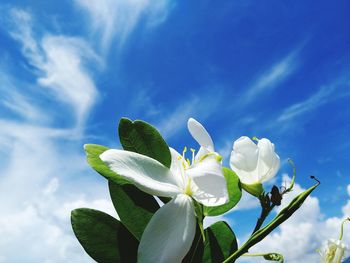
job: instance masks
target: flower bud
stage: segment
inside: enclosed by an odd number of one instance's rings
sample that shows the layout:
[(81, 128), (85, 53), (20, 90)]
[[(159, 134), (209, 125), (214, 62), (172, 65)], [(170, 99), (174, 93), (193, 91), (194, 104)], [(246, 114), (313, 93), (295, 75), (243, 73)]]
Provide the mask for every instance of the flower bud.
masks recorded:
[(231, 153), (230, 164), (231, 168), (238, 176), (243, 184), (250, 185), (256, 184), (260, 184), (269, 180), (275, 176), (280, 166), (280, 160), (279, 156), (275, 153), (274, 144), (265, 138), (260, 139), (256, 145), (249, 137), (243, 136), (234, 142), (233, 146), (233, 150)]

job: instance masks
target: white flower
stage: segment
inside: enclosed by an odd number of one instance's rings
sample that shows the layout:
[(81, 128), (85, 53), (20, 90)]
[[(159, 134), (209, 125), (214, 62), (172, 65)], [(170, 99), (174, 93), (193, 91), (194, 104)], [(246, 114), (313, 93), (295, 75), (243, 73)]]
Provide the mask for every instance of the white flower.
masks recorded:
[(280, 164), (280, 160), (279, 156), (275, 153), (274, 146), (275, 145), (265, 138), (260, 139), (256, 145), (249, 137), (243, 136), (234, 142), (233, 147), (233, 151), (231, 152), (230, 165), (232, 170), (237, 174), (240, 179), (242, 183), (249, 185), (256, 184), (260, 184), (267, 181), (275, 176), (279, 168)]
[(321, 257), (321, 262), (324, 263), (341, 263), (345, 253), (346, 247), (342, 241), (340, 240), (329, 239), (328, 242), (328, 243), (325, 247), (320, 253)]
[(182, 156), (170, 147), (172, 160), (170, 169), (166, 167), (156, 160), (146, 156), (132, 152), (112, 149), (101, 154), (100, 158), (117, 174), (127, 179), (144, 192), (158, 196), (173, 198), (158, 210), (151, 219), (142, 236), (138, 250), (138, 262), (171, 262), (181, 262), (190, 248), (194, 238), (196, 229), (196, 218), (193, 199), (206, 206), (217, 206), (228, 202), (228, 195), (226, 182), (222, 172), (221, 160), (219, 155), (215, 153), (212, 140), (203, 126), (191, 117), (188, 122), (189, 131), (201, 146), (199, 151), (195, 157), (192, 149), (192, 165), (184, 155), (186, 148)]

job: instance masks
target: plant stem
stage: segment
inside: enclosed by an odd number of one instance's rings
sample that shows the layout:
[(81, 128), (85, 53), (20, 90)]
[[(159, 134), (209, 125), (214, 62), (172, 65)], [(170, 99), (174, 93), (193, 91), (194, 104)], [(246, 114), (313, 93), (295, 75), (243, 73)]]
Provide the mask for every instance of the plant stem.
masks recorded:
[(262, 208), (260, 216), (257, 221), (256, 225), (252, 233), (252, 235), (261, 228), (262, 225), (267, 217), (274, 207), (276, 205), (272, 205), (267, 208), (263, 207)]
[(291, 201), (288, 206), (281, 210), (276, 217), (263, 228), (256, 231), (241, 247), (227, 258), (223, 263), (234, 262), (238, 258), (244, 254), (248, 252), (249, 248), (250, 248), (259, 242), (263, 239), (277, 227), (291, 216), (298, 210), (305, 200), (311, 193), (321, 182), (317, 181), (317, 184), (311, 187), (305, 191), (300, 194)]
[(341, 229), (339, 237), (339, 240), (342, 240), (343, 236), (343, 230), (344, 224), (346, 221), (350, 221), (350, 217), (348, 218), (347, 218), (344, 220), (343, 221), (341, 225)]

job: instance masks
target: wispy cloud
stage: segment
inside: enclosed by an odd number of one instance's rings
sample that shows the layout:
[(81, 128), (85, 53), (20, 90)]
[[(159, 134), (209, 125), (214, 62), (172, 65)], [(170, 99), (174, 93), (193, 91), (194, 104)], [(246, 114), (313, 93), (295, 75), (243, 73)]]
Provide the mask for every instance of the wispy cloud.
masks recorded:
[(148, 88), (142, 88), (133, 93), (133, 98), (129, 105), (129, 109), (130, 115), (150, 117), (156, 116), (160, 114), (161, 114), (161, 106), (159, 102), (158, 100), (158, 102), (154, 99), (155, 95), (152, 89)]
[(0, 105), (6, 108), (14, 113), (21, 118), (28, 121), (37, 121), (42, 122), (47, 119), (45, 115), (36, 107), (32, 104), (35, 102), (26, 96), (22, 95), (15, 85), (7, 78), (9, 77), (2, 73), (4, 72), (0, 72), (0, 91), (2, 95), (0, 99)]
[(167, 17), (171, 1), (167, 0), (151, 1), (153, 0), (130, 0), (126, 1), (120, 0), (75, 0), (75, 4), (84, 11), (86, 11), (91, 21), (91, 24), (93, 31), (101, 36), (101, 45), (103, 50), (107, 50), (116, 36), (118, 45), (121, 46), (137, 25), (141, 18), (145, 18), (144, 22), (151, 26), (156, 25), (164, 21)]
[(288, 78), (294, 71), (297, 67), (298, 63), (297, 58), (298, 50), (294, 50), (284, 57), (275, 63), (267, 70), (257, 77), (256, 81), (249, 87), (247, 89), (242, 98), (242, 103), (248, 103), (252, 101), (261, 96), (261, 93), (273, 90), (275, 88), (277, 88), (280, 83)]
[(9, 21), (11, 36), (21, 44), (23, 55), (28, 59), (28, 63), (36, 68), (35, 74), (37, 75), (39, 85), (49, 88), (59, 100), (70, 105), (75, 111), (78, 127), (85, 121), (86, 115), (96, 100), (97, 92), (94, 82), (90, 76), (87, 68), (85, 62), (91, 60), (101, 64), (100, 59), (84, 40), (80, 38), (61, 36), (56, 36), (48, 34), (42, 38), (34, 36), (33, 27), (33, 20), (30, 13), (23, 10), (15, 9), (11, 9)]
[(163, 136), (168, 139), (186, 127), (188, 118), (193, 117), (200, 116), (199, 120), (203, 122), (203, 121), (211, 116), (216, 110), (222, 98), (222, 94), (217, 89), (214, 97), (212, 93), (204, 94), (200, 97), (194, 95), (192, 96), (187, 96), (188, 99), (179, 103), (176, 107), (167, 114), (163, 111), (162, 114), (162, 118), (157, 122), (156, 126), (160, 131)]
[(328, 85), (323, 86), (316, 92), (309, 97), (305, 100), (294, 104), (284, 110), (278, 118), (278, 121), (285, 122), (290, 120), (296, 117), (311, 111), (325, 104), (330, 102), (350, 95), (350, 93), (348, 90), (350, 84), (350, 80), (346, 78), (341, 78)]

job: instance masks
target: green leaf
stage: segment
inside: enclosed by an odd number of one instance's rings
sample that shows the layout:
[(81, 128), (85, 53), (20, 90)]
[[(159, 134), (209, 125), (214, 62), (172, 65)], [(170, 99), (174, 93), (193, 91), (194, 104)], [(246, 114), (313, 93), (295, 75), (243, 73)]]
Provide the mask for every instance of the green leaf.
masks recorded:
[(112, 181), (118, 184), (128, 184), (129, 182), (125, 179), (109, 169), (109, 168), (99, 157), (103, 152), (110, 149), (104, 146), (93, 144), (85, 144), (84, 147), (87, 157), (87, 161), (92, 168), (100, 174), (107, 179)]
[(147, 123), (143, 121), (137, 120), (133, 122), (126, 118), (122, 118), (119, 123), (119, 129), (118, 127), (120, 141), (122, 145), (124, 150), (132, 151), (141, 154), (145, 155), (159, 161), (161, 163), (170, 169), (171, 161), (171, 156), (169, 148), (167, 144), (158, 131), (154, 127)]
[(159, 208), (158, 204), (152, 195), (147, 194), (141, 191), (132, 185), (125, 185), (121, 186), (110, 181), (109, 182), (109, 190), (112, 201), (115, 208), (119, 216), (121, 221), (126, 228), (139, 240), (140, 240), (143, 232), (148, 223), (153, 215)]
[(86, 252), (96, 261), (99, 263), (136, 262), (138, 242), (118, 220), (100, 211), (86, 208), (80, 208), (72, 211), (71, 216), (71, 222), (74, 233)]
[(206, 235), (206, 239), (205, 243), (204, 248), (203, 262), (211, 263), (212, 262), (221, 262), (231, 254), (236, 251), (238, 247), (236, 238), (233, 232), (226, 222), (222, 221), (218, 221), (205, 230)]
[(223, 167), (223, 173), (225, 177), (227, 184), (229, 196), (230, 201), (226, 204), (220, 206), (212, 207), (204, 207), (204, 215), (207, 216), (215, 216), (220, 215), (228, 211), (237, 205), (237, 204), (241, 198), (242, 194), (240, 183), (240, 181), (237, 175), (231, 170), (225, 167)]

